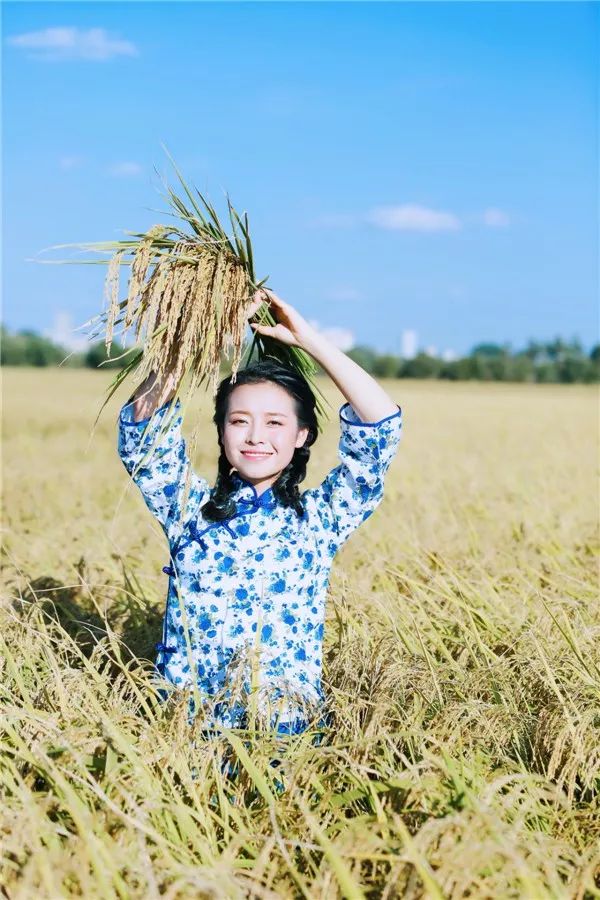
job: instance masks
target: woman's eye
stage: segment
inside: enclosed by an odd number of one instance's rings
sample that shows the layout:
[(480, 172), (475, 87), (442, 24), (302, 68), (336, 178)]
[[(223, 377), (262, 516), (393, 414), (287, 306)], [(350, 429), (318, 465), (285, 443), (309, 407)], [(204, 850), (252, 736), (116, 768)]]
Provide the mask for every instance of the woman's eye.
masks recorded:
[[(238, 418), (231, 420), (230, 424), (236, 424), (240, 423), (245, 424), (246, 420)], [(269, 424), (282, 425), (283, 423), (277, 420), (269, 420), (267, 424)]]

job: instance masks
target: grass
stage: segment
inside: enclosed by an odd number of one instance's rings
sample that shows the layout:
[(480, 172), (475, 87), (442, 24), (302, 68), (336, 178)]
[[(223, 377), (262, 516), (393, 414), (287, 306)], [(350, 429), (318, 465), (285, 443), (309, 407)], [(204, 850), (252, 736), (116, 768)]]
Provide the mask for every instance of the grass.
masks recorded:
[[(115, 417), (122, 395), (116, 396), (88, 441), (99, 398), (109, 379), (105, 373), (6, 369), (4, 373), (4, 598), (0, 636), (2, 847), (0, 881), (8, 898), (133, 897), (600, 898), (600, 735), (598, 549), (596, 474), (597, 405), (595, 387), (387, 382), (387, 387), (404, 409), (405, 433), (380, 509), (350, 539), (333, 564), (326, 621), (324, 686), (333, 703), (334, 726), (322, 746), (314, 747), (305, 736), (279, 743), (263, 735), (204, 740), (187, 727), (184, 702), (158, 705), (150, 671), (166, 594), (166, 545), (116, 455)], [(215, 480), (217, 452), (207, 395), (189, 412), (188, 433), (200, 419), (207, 437), (194, 462), (198, 471)], [(336, 462), (337, 426), (334, 417), (314, 447), (305, 487), (314, 486)], [(320, 385), (336, 409), (343, 401), (325, 379)], [(236, 766), (236, 777), (224, 775), (226, 759)]]

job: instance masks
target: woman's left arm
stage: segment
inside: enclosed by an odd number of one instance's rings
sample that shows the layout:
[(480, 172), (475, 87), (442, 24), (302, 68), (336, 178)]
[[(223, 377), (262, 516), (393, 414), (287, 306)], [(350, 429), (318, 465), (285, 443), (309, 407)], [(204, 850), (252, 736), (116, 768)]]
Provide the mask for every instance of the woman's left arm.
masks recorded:
[(255, 304), (260, 300), (261, 291), (266, 295), (277, 321), (276, 326), (261, 326), (251, 322), (251, 326), (260, 333), (271, 336), (291, 346), (297, 346), (309, 353), (330, 377), (356, 412), (365, 423), (377, 422), (398, 412), (398, 406), (376, 380), (359, 365), (328, 340), (325, 336), (318, 332), (289, 304), (283, 301), (271, 291), (264, 288), (255, 295)]
[(321, 334), (317, 333), (303, 347), (328, 374), (364, 423), (377, 422), (398, 412), (398, 406), (370, 374)]

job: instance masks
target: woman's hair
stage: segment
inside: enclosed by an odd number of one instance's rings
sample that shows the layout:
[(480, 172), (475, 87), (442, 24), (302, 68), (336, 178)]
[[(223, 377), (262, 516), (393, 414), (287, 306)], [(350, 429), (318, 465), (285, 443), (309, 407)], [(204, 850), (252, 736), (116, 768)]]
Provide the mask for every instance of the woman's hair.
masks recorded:
[(230, 471), (232, 466), (226, 457), (222, 438), (230, 395), (238, 385), (273, 382), (286, 390), (293, 397), (299, 428), (307, 427), (309, 431), (304, 445), (295, 449), (293, 456), (272, 487), (274, 496), (281, 505), (294, 508), (300, 518), (304, 515), (304, 509), (298, 486), (304, 480), (310, 453), (310, 447), (319, 435), (315, 410), (316, 402), (314, 394), (305, 378), (294, 370), (271, 358), (265, 358), (238, 371), (235, 382), (228, 376), (220, 382), (216, 395), (213, 421), (217, 427), (220, 452), (218, 463), (218, 474), (211, 498), (202, 508), (204, 518), (214, 522), (230, 518), (236, 514), (237, 506), (231, 495), (234, 490), (234, 483)]

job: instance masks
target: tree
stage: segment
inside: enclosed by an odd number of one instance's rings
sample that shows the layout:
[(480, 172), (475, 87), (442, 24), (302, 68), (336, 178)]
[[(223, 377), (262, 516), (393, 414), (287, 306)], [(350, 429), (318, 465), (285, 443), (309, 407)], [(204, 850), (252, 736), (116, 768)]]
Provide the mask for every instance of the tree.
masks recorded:
[(374, 350), (369, 347), (361, 345), (357, 345), (348, 351), (347, 355), (368, 372), (372, 374), (375, 363), (376, 355)]
[(426, 353), (420, 352), (414, 358), (403, 361), (399, 372), (399, 377), (418, 378), (433, 378), (438, 377), (442, 368), (443, 364), (441, 360), (435, 357), (430, 356)]
[(383, 354), (378, 356), (374, 359), (372, 372), (376, 377), (385, 378), (394, 378), (398, 376), (401, 366), (401, 360), (396, 356), (389, 354)]
[[(129, 348), (128, 352), (117, 342), (112, 342), (110, 358), (107, 354), (105, 343), (100, 341), (91, 346), (84, 355), (84, 365), (90, 368), (97, 368), (108, 369), (123, 368), (126, 363), (131, 359), (130, 352), (137, 348)], [(122, 357), (126, 351), (127, 355), (120, 359), (116, 357)]]
[(560, 338), (558, 337), (545, 345), (546, 352), (549, 359), (555, 362), (560, 362), (565, 357), (568, 345)]
[(2, 326), (0, 352), (0, 361), (2, 365), (29, 366), (40, 367), (59, 364), (68, 356), (68, 352), (65, 348), (55, 345), (52, 341), (37, 334), (33, 330), (23, 329), (16, 334), (12, 335)]
[(535, 364), (546, 361), (547, 355), (545, 345), (541, 342), (530, 339), (525, 349), (519, 355), (521, 354), (529, 359)]
[(506, 350), (501, 346), (494, 343), (487, 342), (478, 344), (473, 348), (470, 355), (474, 356), (478, 355), (487, 357), (496, 358), (501, 357), (506, 355)]
[(586, 360), (585, 357), (578, 358), (575, 356), (568, 356), (558, 363), (558, 373), (560, 381), (566, 383), (586, 382), (590, 366), (589, 360)]

